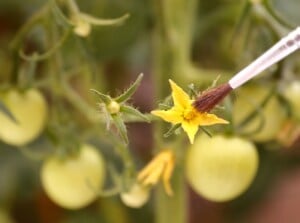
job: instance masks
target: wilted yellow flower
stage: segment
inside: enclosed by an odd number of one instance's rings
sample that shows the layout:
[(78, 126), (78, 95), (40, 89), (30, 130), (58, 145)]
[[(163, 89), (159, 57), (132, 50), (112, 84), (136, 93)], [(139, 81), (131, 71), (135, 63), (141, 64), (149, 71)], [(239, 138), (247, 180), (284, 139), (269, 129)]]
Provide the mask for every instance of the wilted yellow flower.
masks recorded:
[(192, 145), (193, 144), (194, 138), (198, 130), (199, 126), (207, 126), (217, 124), (225, 124), (229, 123), (225, 120), (220, 118), (213, 114), (206, 113), (202, 113), (196, 110), (193, 106), (194, 100), (190, 99), (187, 93), (182, 90), (178, 85), (171, 80), (169, 80), (172, 90), (172, 96), (174, 104), (172, 108), (168, 110), (155, 110), (150, 113), (160, 117), (166, 121), (175, 124), (180, 124), (183, 129), (187, 134)]
[(146, 186), (153, 185), (157, 184), (160, 179), (162, 179), (166, 193), (170, 196), (172, 196), (173, 192), (170, 183), (170, 179), (172, 175), (175, 163), (175, 156), (172, 150), (168, 149), (162, 151), (153, 158), (148, 165), (143, 168), (139, 173), (138, 176), (138, 180), (142, 185)]

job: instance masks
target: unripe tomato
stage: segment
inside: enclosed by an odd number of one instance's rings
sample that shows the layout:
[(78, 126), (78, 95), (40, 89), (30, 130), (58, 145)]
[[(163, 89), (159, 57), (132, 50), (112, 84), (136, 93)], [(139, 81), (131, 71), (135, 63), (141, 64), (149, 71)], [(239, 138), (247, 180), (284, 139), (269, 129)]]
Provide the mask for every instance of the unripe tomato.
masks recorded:
[(133, 184), (129, 191), (121, 193), (121, 199), (125, 205), (126, 205), (133, 208), (138, 208), (144, 205), (149, 199), (149, 189), (141, 186), (142, 185), (137, 184)]
[[(251, 139), (257, 142), (265, 142), (274, 139), (282, 126), (286, 118), (286, 114), (285, 110), (276, 97), (272, 96), (265, 106), (261, 109), (261, 113), (254, 118), (242, 128), (241, 133), (251, 133), (247, 136)], [(254, 85), (250, 86), (244, 87), (238, 91), (236, 100), (233, 107), (233, 120), (236, 125), (240, 124), (246, 118), (257, 108), (260, 107), (265, 98), (269, 95), (270, 89), (263, 87), (259, 85)], [(261, 116), (264, 120), (262, 128), (258, 131), (259, 127), (261, 123)]]
[(236, 137), (227, 137), (218, 135), (211, 138), (205, 135), (202, 135), (196, 139), (195, 143), (189, 148), (186, 159), (186, 171), (187, 179), (193, 189), (208, 200), (220, 202), (227, 201), (236, 198), (247, 189), (255, 177), (257, 170), (259, 161), (257, 152), (255, 146), (249, 141)]
[(12, 223), (14, 222), (7, 211), (5, 209), (1, 208), (0, 211), (0, 222), (3, 223)]
[(6, 143), (12, 145), (17, 146), (21, 146), (26, 144), (37, 138), (42, 131), (45, 125), (47, 117), (47, 105), (45, 99), (41, 93), (36, 89), (30, 89), (25, 92), (20, 92), (14, 89), (11, 89), (1, 95), (1, 100), (15, 117), (17, 121), (17, 123), (13, 121), (8, 117), (4, 113), (0, 112), (0, 139)]
[(104, 160), (98, 150), (90, 145), (86, 144), (81, 146), (79, 154), (76, 156), (67, 158), (62, 160), (55, 156), (51, 157), (43, 163), (41, 174), (42, 185), (45, 191), (52, 201), (61, 206), (68, 209), (79, 209), (89, 204), (97, 198), (97, 191), (102, 188), (105, 178), (105, 167)]
[(293, 117), (300, 121), (300, 81), (295, 81), (293, 82), (285, 88), (284, 95), (287, 100), (291, 106)]

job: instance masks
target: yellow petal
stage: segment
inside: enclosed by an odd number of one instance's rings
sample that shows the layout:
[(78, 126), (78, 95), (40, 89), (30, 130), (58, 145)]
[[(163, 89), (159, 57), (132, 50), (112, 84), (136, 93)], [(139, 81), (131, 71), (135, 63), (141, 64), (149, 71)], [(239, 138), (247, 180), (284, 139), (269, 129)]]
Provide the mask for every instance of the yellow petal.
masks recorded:
[(202, 113), (196, 112), (196, 117), (192, 120), (191, 121), (193, 124), (203, 126), (207, 126), (217, 124), (228, 124), (229, 122), (221, 118), (220, 118), (213, 114), (206, 113)]
[(155, 167), (146, 177), (143, 181), (140, 182), (145, 186), (149, 185), (153, 185), (157, 184), (157, 183), (159, 180), (163, 172), (164, 168), (164, 163), (160, 162), (162, 163), (158, 163)]
[(153, 172), (154, 170), (157, 166), (159, 164), (155, 158), (151, 160), (139, 173), (137, 177), (138, 179), (138, 181), (143, 181), (147, 176), (151, 174), (152, 170)]
[(228, 124), (229, 122), (221, 118), (220, 118), (213, 114), (205, 113), (203, 114), (202, 114), (200, 123), (199, 124), (199, 125), (206, 126), (217, 124)]
[(191, 144), (193, 144), (195, 135), (197, 133), (198, 129), (198, 125), (193, 123), (194, 122), (182, 122), (182, 126), (183, 130), (187, 133), (188, 136)]
[(174, 157), (172, 153), (172, 157), (171, 160), (169, 160), (165, 167), (165, 170), (164, 170), (162, 178), (165, 190), (168, 195), (171, 196), (173, 195), (173, 191), (170, 184), (170, 179), (172, 175), (174, 168)]
[(165, 111), (163, 110), (157, 110), (151, 111), (151, 114), (158, 116), (168, 122), (173, 123), (171, 124), (176, 124), (182, 122), (182, 117), (179, 112), (173, 109)]
[(185, 108), (189, 107), (191, 105), (191, 101), (187, 93), (184, 92), (182, 88), (179, 87), (176, 83), (171, 80), (169, 80), (171, 86), (172, 92), (172, 96), (174, 104), (174, 107)]

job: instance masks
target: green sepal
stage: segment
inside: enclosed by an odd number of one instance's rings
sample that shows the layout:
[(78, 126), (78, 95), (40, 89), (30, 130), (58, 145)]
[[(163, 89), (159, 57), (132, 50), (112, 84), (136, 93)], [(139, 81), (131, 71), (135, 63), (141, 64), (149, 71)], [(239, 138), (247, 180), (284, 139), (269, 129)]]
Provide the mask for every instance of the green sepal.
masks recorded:
[(77, 15), (78, 17), (79, 18), (93, 25), (105, 26), (114, 25), (118, 25), (122, 24), (125, 20), (129, 18), (129, 14), (126, 14), (118, 18), (112, 19), (103, 19), (97, 18), (88, 14), (82, 12)]
[(106, 129), (109, 130), (111, 126), (111, 115), (108, 111), (106, 105), (102, 104), (104, 103), (99, 103), (99, 105), (103, 112), (106, 125)]
[(11, 112), (1, 100), (0, 102), (0, 111), (4, 113), (8, 118), (17, 124), (19, 123), (17, 119), (15, 117)]
[(102, 93), (94, 89), (91, 89), (89, 90), (95, 93), (100, 97), (101, 101), (105, 103), (107, 105), (112, 101), (111, 97), (108, 95)]
[(212, 133), (209, 132), (205, 127), (201, 126), (200, 127), (200, 128), (205, 134), (211, 138), (212, 137)]
[(180, 128), (181, 124), (177, 123), (179, 124), (172, 125), (172, 126), (163, 136), (166, 138), (170, 136), (175, 133), (176, 130)]
[(119, 96), (115, 98), (115, 101), (119, 103), (125, 102), (129, 99), (130, 99), (133, 94), (134, 94), (137, 88), (140, 84), (141, 81), (143, 77), (143, 73), (141, 73), (133, 84)]
[(173, 104), (172, 100), (172, 96), (170, 95), (166, 97), (162, 102), (158, 104), (158, 109), (161, 110), (167, 110), (171, 108), (172, 106), (172, 102)]
[(130, 106), (126, 105), (122, 105), (120, 109), (120, 111), (125, 113), (126, 114), (134, 115), (135, 116), (140, 118), (146, 122), (148, 122), (149, 124), (150, 121), (148, 117), (140, 112), (140, 111)]
[(121, 114), (115, 114), (111, 116), (113, 120), (113, 122), (116, 127), (117, 128), (120, 135), (125, 144), (128, 144), (129, 140), (128, 139), (126, 126), (123, 120), (120, 115)]
[(192, 83), (188, 85), (189, 92), (189, 96), (192, 98), (194, 98), (198, 96), (198, 91), (196, 89), (194, 84)]
[(161, 110), (169, 110), (172, 106), (167, 104), (161, 103), (158, 104), (158, 109)]

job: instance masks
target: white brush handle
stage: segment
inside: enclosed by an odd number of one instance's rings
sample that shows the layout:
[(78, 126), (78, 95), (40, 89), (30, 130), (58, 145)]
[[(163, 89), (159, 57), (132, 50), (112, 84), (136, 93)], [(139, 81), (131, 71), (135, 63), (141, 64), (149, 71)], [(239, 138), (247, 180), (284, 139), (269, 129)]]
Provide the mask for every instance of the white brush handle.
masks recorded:
[(279, 41), (272, 47), (258, 58), (245, 68), (238, 73), (228, 82), (230, 86), (234, 89), (240, 86), (263, 71), (290, 54), (300, 48), (300, 26)]

